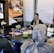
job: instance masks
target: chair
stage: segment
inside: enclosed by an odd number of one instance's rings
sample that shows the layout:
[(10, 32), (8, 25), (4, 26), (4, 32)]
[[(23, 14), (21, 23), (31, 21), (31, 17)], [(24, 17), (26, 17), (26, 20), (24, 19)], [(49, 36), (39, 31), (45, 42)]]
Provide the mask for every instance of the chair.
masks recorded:
[(13, 44), (14, 48), (13, 48), (15, 51), (20, 53), (20, 45), (21, 47), (22, 43), (20, 43), (15, 40), (11, 40), (11, 41)]
[(0, 53), (3, 53), (3, 51), (4, 50), (0, 49)]

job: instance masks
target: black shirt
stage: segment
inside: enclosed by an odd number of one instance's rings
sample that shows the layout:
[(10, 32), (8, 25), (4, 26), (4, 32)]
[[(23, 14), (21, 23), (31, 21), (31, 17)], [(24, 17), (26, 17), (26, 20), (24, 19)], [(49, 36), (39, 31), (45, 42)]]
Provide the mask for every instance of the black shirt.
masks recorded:
[[(39, 24), (43, 24), (43, 23), (39, 18)], [(32, 20), (31, 25), (33, 25), (34, 20)], [(35, 22), (35, 24), (36, 24), (36, 23)]]
[(54, 28), (54, 24), (50, 24), (52, 25), (49, 27)]

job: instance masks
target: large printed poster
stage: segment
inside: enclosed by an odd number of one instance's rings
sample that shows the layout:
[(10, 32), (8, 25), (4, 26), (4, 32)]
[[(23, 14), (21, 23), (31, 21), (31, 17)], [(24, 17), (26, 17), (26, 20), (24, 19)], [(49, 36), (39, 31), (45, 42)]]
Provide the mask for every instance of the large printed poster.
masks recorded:
[(19, 23), (23, 21), (23, 0), (8, 0), (8, 6), (9, 18), (9, 25), (13, 24), (14, 23)]

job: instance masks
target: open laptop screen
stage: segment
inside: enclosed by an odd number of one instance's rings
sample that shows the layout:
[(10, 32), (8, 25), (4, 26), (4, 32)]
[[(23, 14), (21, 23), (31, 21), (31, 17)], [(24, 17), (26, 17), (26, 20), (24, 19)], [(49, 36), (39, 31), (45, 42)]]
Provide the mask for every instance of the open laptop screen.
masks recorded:
[(48, 28), (47, 31), (47, 36), (50, 37), (52, 37), (50, 36), (54, 34), (53, 30), (54, 32), (54, 28)]

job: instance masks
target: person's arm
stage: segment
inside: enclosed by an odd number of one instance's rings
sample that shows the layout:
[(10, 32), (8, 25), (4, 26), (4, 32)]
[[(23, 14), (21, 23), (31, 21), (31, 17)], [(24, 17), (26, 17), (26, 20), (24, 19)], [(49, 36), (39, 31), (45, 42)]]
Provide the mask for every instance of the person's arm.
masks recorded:
[(44, 24), (40, 19), (39, 22), (40, 24)]
[(34, 21), (34, 20), (32, 20), (31, 23), (32, 26)]
[(33, 24), (34, 20), (33, 19), (31, 22), (31, 27), (32, 29), (36, 26)]
[(35, 27), (34, 28), (32, 34), (32, 38), (35, 43), (35, 40), (38, 40), (38, 34)]

